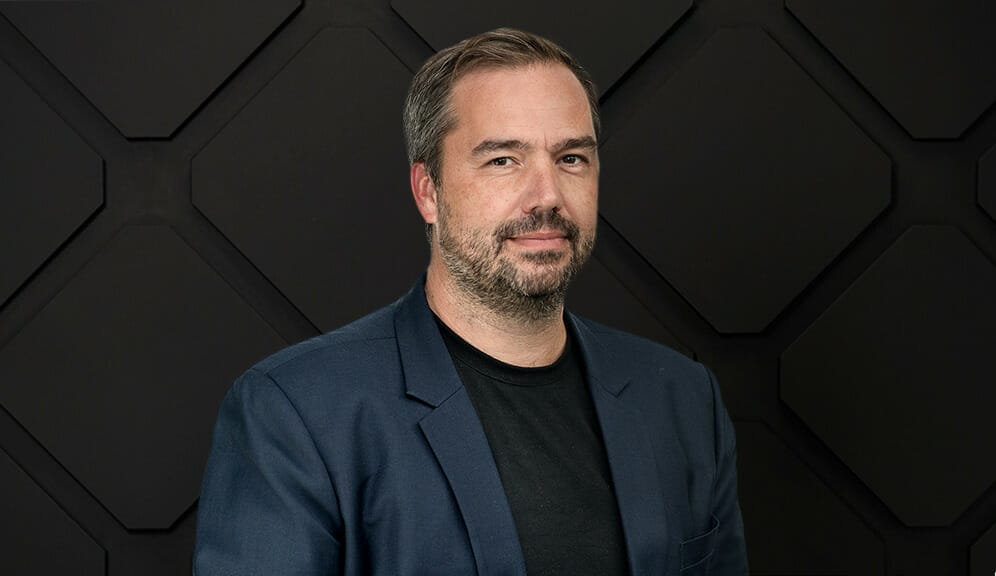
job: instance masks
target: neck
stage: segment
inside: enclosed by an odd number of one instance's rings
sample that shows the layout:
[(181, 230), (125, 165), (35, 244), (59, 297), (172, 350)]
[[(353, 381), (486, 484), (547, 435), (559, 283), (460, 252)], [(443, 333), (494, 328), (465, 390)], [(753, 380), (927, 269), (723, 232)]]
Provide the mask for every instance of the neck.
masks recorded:
[(558, 305), (549, 315), (537, 318), (512, 315), (491, 309), (460, 288), (445, 272), (430, 263), (425, 286), (426, 297), (430, 308), (455, 333), (479, 350), (503, 362), (516, 366), (529, 367), (549, 365), (556, 361), (562, 352), (566, 342), (566, 329), (563, 319), (563, 304)]

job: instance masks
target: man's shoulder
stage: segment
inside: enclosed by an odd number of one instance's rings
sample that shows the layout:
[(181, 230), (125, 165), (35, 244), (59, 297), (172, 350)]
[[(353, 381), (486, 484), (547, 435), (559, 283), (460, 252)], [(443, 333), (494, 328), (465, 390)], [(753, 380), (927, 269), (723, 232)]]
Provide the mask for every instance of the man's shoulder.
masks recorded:
[(325, 374), (343, 364), (354, 365), (370, 355), (381, 356), (380, 361), (384, 360), (383, 355), (385, 350), (396, 349), (394, 320), (397, 301), (335, 330), (316, 336), (283, 349), (265, 358), (249, 369), (274, 379), (278, 378), (282, 380), (315, 372)]
[(636, 369), (665, 366), (673, 370), (701, 374), (703, 367), (699, 362), (664, 344), (635, 334), (605, 325), (585, 317), (573, 316), (582, 329), (586, 329), (598, 339), (599, 346), (603, 348), (608, 356), (619, 361), (625, 361), (626, 365)]
[(370, 414), (368, 407), (376, 407), (380, 415), (387, 419), (402, 420), (407, 417), (405, 397), (405, 381), (395, 324), (399, 301), (333, 331), (314, 337), (281, 350), (255, 364), (243, 373), (230, 388), (225, 401), (240, 411), (254, 414), (257, 421), (276, 418), (281, 406), (292, 405), (295, 416), (316, 434), (321, 435), (333, 429), (348, 428), (355, 419)]
[(710, 370), (704, 365), (663, 344), (585, 319), (578, 319), (597, 344), (601, 373), (608, 382), (625, 383), (621, 399), (635, 409), (648, 415), (648, 421), (677, 430), (682, 437), (709, 439), (713, 438), (716, 410), (724, 410), (718, 383)]

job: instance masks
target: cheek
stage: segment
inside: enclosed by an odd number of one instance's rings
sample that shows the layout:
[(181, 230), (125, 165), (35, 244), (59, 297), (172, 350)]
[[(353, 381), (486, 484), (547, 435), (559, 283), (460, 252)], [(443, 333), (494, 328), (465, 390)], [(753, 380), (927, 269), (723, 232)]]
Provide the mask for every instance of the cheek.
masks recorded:
[(597, 201), (597, 187), (577, 190), (572, 206), (568, 206), (569, 210), (573, 208), (572, 216), (580, 223), (594, 224), (597, 219), (598, 202)]
[(499, 217), (502, 213), (493, 203), (477, 202), (472, 202), (470, 198), (465, 197), (458, 202), (451, 202), (447, 203), (444, 216), (446, 223), (450, 230), (466, 236), (477, 236), (490, 235), (503, 221)]

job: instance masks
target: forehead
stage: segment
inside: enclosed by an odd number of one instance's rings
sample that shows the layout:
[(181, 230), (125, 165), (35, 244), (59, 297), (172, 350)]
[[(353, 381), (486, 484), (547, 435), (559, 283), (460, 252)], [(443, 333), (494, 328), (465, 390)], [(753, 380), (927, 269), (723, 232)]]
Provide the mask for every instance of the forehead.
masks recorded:
[(567, 67), (559, 63), (538, 63), (526, 66), (487, 68), (470, 71), (454, 84), (451, 96), (451, 104), (456, 123), (455, 132), (483, 133), (489, 137), (502, 136), (521, 137), (527, 135), (507, 132), (561, 132), (560, 137), (595, 136), (587, 96), (580, 82)]

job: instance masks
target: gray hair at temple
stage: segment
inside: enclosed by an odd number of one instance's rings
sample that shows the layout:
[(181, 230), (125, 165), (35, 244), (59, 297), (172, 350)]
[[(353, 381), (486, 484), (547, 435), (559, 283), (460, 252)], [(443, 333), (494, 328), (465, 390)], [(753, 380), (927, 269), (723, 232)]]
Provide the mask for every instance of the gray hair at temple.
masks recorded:
[(451, 106), (452, 88), (460, 78), (472, 71), (487, 68), (515, 68), (540, 63), (559, 63), (564, 65), (575, 75), (586, 93), (596, 137), (600, 134), (600, 123), (597, 91), (589, 74), (568, 52), (550, 40), (522, 31), (510, 28), (499, 28), (464, 40), (435, 54), (422, 66), (413, 79), (405, 102), (403, 119), (409, 163), (423, 162), (429, 176), (436, 185), (440, 186), (442, 141), (456, 123)]

